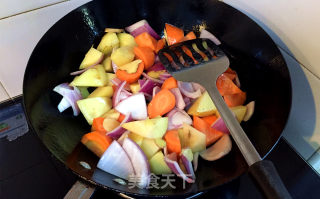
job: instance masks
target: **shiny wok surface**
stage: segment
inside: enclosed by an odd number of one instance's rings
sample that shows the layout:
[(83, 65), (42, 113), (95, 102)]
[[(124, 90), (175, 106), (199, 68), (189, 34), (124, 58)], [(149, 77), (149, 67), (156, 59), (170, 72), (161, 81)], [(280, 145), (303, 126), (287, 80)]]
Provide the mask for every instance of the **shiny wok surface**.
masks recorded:
[[(241, 89), (247, 92), (247, 102), (256, 100), (256, 109), (252, 119), (241, 125), (257, 149), (261, 156), (265, 156), (277, 142), (286, 123), (289, 114), (291, 102), (291, 86), (289, 73), (284, 60), (278, 48), (270, 38), (259, 26), (246, 16), (233, 8), (218, 1), (173, 0), (150, 1), (134, 0), (101, 1), (96, 0), (78, 8), (61, 19), (44, 35), (35, 48), (30, 58), (25, 73), (23, 90), (25, 110), (31, 126), (51, 153), (66, 165), (79, 176), (99, 186), (120, 192), (156, 196), (191, 195), (195, 193), (209, 190), (234, 179), (246, 172), (247, 166), (241, 154), (235, 145), (229, 155), (215, 162), (207, 162), (200, 159), (196, 182), (183, 188), (182, 180), (175, 178), (175, 188), (141, 190), (137, 189), (130, 189), (126, 186), (122, 186), (112, 181), (115, 177), (94, 167), (99, 159), (79, 143), (82, 135), (90, 131), (90, 127), (82, 116), (74, 117), (70, 109), (60, 114), (56, 107), (62, 97), (52, 91), (55, 86), (64, 82), (70, 82), (72, 78), (69, 73), (77, 70), (86, 52), (105, 27), (122, 28), (142, 19), (147, 19), (151, 26), (160, 34), (165, 23), (170, 23), (187, 30), (196, 30), (201, 26), (205, 26), (220, 39), (223, 44), (222, 47), (231, 61), (231, 67), (238, 72), (241, 83)], [(86, 161), (93, 169), (87, 170), (79, 165), (79, 161)]]

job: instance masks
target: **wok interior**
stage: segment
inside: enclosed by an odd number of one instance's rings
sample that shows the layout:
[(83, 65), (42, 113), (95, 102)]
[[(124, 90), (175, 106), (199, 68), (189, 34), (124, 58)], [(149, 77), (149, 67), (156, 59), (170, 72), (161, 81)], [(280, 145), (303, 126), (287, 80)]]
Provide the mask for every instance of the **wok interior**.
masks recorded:
[[(115, 177), (95, 168), (98, 159), (82, 145), (78, 143), (82, 135), (90, 131), (90, 127), (82, 116), (73, 117), (71, 109), (61, 114), (56, 107), (61, 97), (51, 91), (54, 87), (63, 82), (69, 82), (73, 79), (68, 74), (77, 70), (84, 55), (99, 34), (103, 31), (105, 27), (122, 28), (142, 19), (146, 19), (157, 32), (161, 33), (165, 23), (169, 23), (187, 30), (198, 30), (200, 26), (204, 26), (221, 40), (223, 49), (227, 54), (231, 62), (231, 67), (238, 72), (242, 89), (247, 92), (247, 102), (256, 100), (256, 108), (252, 119), (242, 124), (242, 126), (262, 157), (266, 155), (276, 143), (279, 138), (287, 120), (291, 103), (291, 86), (289, 74), (285, 63), (277, 47), (265, 32), (256, 24), (246, 16), (234, 9), (218, 1), (203, 1), (183, 0), (171, 1), (167, 0), (151, 1), (144, 0), (132, 1), (128, 0), (106, 1), (101, 0), (89, 3), (73, 11), (56, 23), (41, 39), (34, 50), (27, 66), (24, 79), (24, 100), (25, 108), (30, 124), (51, 153), (70, 168), (78, 175), (96, 184), (116, 191), (134, 194), (148, 194), (156, 196), (183, 194), (189, 195), (211, 189), (234, 179), (246, 171), (247, 165), (234, 143), (232, 152), (224, 158), (214, 162), (199, 161), (199, 167), (196, 173), (196, 182), (183, 188), (182, 180), (175, 178), (175, 189), (168, 187), (164, 189), (151, 189), (147, 190), (133, 189), (118, 184), (112, 181)], [(86, 161), (93, 169), (88, 171), (79, 165), (79, 161)]]

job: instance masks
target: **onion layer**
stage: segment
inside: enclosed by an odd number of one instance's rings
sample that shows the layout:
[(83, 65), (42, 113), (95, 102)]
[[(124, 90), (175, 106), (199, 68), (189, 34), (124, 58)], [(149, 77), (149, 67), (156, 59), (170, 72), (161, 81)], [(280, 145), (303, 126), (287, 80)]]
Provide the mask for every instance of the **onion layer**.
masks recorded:
[(83, 73), (89, 69), (94, 67), (102, 62), (104, 58), (104, 56), (101, 56), (101, 57), (97, 62), (92, 65), (85, 68), (81, 70), (73, 72), (70, 73), (70, 75), (74, 76), (75, 75), (79, 75)]
[(145, 73), (143, 71), (142, 75), (146, 78), (154, 82), (161, 84), (163, 84), (163, 82), (165, 81), (161, 80), (151, 77)]
[(168, 130), (177, 129), (182, 127), (183, 123), (190, 125), (192, 124), (192, 120), (190, 116), (183, 110), (182, 110), (175, 108), (167, 114), (168, 120)]
[(198, 162), (199, 152), (195, 152), (193, 155), (193, 165), (194, 171), (196, 171), (198, 166)]
[(137, 93), (120, 102), (115, 108), (117, 111), (125, 115), (130, 114), (133, 119), (136, 120), (143, 120), (147, 118), (147, 107), (145, 97), (143, 93)]
[[(74, 116), (75, 116), (79, 115), (80, 111), (80, 110), (76, 102), (79, 100), (83, 99), (82, 98), (81, 94), (77, 87), (72, 87), (67, 83), (62, 83), (54, 88), (53, 90), (63, 96), (62, 100), (66, 100), (71, 106), (72, 107)], [(67, 105), (66, 104), (65, 102), (59, 102), (64, 104), (59, 104), (58, 107), (59, 105), (61, 106), (57, 108), (60, 110), (61, 110), (67, 106), (64, 106), (62, 109), (62, 105)]]
[(151, 27), (146, 20), (141, 20), (125, 28), (129, 33), (135, 37), (144, 32), (147, 32), (156, 39), (160, 39), (160, 37)]
[(200, 88), (196, 90), (194, 88), (192, 84), (193, 83), (188, 82), (184, 82), (178, 81), (178, 86), (182, 94), (192, 99), (195, 99), (201, 96), (201, 92)]
[(61, 113), (62, 112), (68, 108), (72, 106), (71, 105), (65, 97), (63, 97), (58, 105), (58, 109)]
[(157, 62), (155, 62), (155, 64), (147, 69), (146, 70), (147, 72), (154, 71), (158, 71), (165, 70), (165, 68), (161, 62), (159, 61)]
[(219, 117), (211, 126), (211, 128), (213, 128), (224, 133), (229, 134), (230, 132), (226, 125), (221, 117)]
[(126, 85), (126, 81), (123, 81), (115, 90), (113, 95), (112, 100), (113, 107), (116, 107), (119, 103), (120, 101), (125, 99), (125, 97), (123, 97), (127, 94), (123, 93), (125, 85)]
[(126, 130), (127, 129), (122, 128), (122, 124), (129, 122), (133, 121), (132, 120), (132, 118), (130, 114), (126, 115), (124, 119), (120, 124), (120, 125), (111, 131), (106, 134), (107, 135), (113, 138), (114, 139), (119, 139), (119, 137), (121, 137), (124, 132), (125, 134)]
[(186, 158), (184, 154), (183, 153), (180, 157), (183, 164), (186, 169), (186, 170), (188, 174), (189, 175), (190, 175), (192, 179), (195, 179), (195, 176), (191, 161), (189, 161), (187, 157)]
[(117, 141), (113, 141), (106, 151), (104, 153), (100, 159), (98, 163), (97, 167), (102, 170), (109, 173), (124, 179), (129, 179), (129, 175), (134, 175), (134, 170), (131, 162), (127, 154)]
[(221, 43), (213, 34), (204, 29), (203, 29), (200, 34), (200, 38), (205, 38), (209, 39), (214, 43), (217, 45), (220, 45)]
[(125, 150), (129, 157), (133, 166), (135, 173), (135, 181), (140, 188), (144, 188), (148, 186), (150, 181), (150, 168), (148, 160), (146, 156), (142, 150), (139, 145), (138, 145), (133, 141), (129, 138), (125, 138), (122, 146), (124, 150)]
[(158, 86), (156, 86), (153, 88), (152, 97), (153, 97), (162, 89)]
[(185, 108), (186, 104), (181, 93), (179, 88), (173, 88), (169, 90), (174, 94), (176, 101), (176, 107), (182, 110)]
[(140, 87), (139, 93), (140, 92), (142, 92), (147, 94), (152, 95), (153, 91), (153, 88), (157, 86), (160, 86), (160, 84), (153, 81), (149, 79), (145, 80), (141, 80), (139, 81)]
[(194, 181), (193, 179), (188, 177), (181, 169), (176, 159), (175, 159), (169, 156), (173, 155), (171, 154), (165, 156), (165, 161), (167, 165), (172, 171), (173, 172), (179, 177), (181, 177), (181, 178), (189, 183), (193, 183)]
[(243, 119), (243, 121), (248, 121), (252, 116), (254, 112), (255, 106), (255, 101), (252, 101), (245, 106), (247, 106), (247, 110), (245, 115)]
[(218, 159), (224, 156), (230, 152), (232, 147), (232, 143), (229, 135), (223, 135), (217, 142), (210, 147), (208, 148), (204, 151), (200, 153), (200, 156), (204, 159), (209, 161), (213, 161)]

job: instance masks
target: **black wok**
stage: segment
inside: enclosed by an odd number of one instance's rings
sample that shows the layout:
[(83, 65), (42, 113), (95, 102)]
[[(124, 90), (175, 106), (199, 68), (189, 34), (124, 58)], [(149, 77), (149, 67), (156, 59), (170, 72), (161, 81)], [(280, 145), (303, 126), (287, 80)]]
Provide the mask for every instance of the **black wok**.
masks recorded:
[[(90, 131), (90, 127), (82, 116), (74, 117), (71, 110), (61, 113), (55, 108), (61, 98), (51, 90), (57, 85), (63, 82), (70, 82), (72, 78), (69, 73), (77, 70), (84, 55), (93, 43), (96, 37), (103, 31), (105, 27), (122, 28), (142, 19), (146, 19), (157, 32), (161, 33), (165, 22), (170, 23), (187, 30), (196, 30), (200, 25), (204, 25), (221, 40), (223, 49), (227, 54), (231, 62), (231, 67), (238, 72), (242, 89), (247, 92), (247, 102), (255, 100), (256, 104), (255, 112), (251, 120), (242, 124), (243, 128), (261, 156), (265, 157), (277, 142), (286, 123), (289, 114), (291, 103), (291, 85), (289, 73), (285, 62), (278, 48), (268, 35), (254, 22), (245, 15), (231, 7), (219, 1), (187, 0), (163, 0), (159, 1), (133, 0), (100, 1), (96, 0), (78, 8), (61, 19), (44, 35), (35, 48), (30, 58), (25, 72), (23, 92), (25, 109), (27, 116), (32, 127), (44, 144), (54, 156), (64, 163), (80, 177), (96, 185), (119, 192), (125, 193), (154, 196), (192, 195), (199, 192), (206, 191), (235, 179), (247, 171), (247, 165), (235, 144), (230, 154), (216, 162), (208, 162), (200, 160), (198, 169), (196, 173), (197, 178), (195, 183), (187, 185), (184, 189), (181, 179), (176, 179), (175, 185), (176, 189), (171, 188), (142, 190), (138, 189), (130, 189), (112, 181), (115, 177), (96, 168), (97, 158), (79, 142), (82, 135)], [(84, 161), (90, 164), (92, 170), (85, 170), (78, 162)]]

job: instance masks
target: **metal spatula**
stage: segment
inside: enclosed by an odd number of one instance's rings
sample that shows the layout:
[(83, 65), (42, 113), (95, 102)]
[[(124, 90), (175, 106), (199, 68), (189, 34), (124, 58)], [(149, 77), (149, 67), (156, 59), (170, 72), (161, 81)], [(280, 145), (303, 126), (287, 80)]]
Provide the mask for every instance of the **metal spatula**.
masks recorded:
[(272, 162), (267, 160), (262, 160), (260, 156), (243, 130), (236, 118), (225, 103), (216, 86), (216, 80), (222, 73), (226, 71), (229, 66), (229, 59), (221, 49), (208, 39), (195, 39), (176, 44), (165, 48), (158, 52), (160, 60), (164, 65), (170, 74), (179, 81), (192, 82), (196, 82), (202, 85), (208, 92), (221, 116), (229, 130), (232, 137), (239, 148), (249, 167), (249, 172), (256, 181), (264, 193), (267, 198), (291, 198), (290, 195), (283, 184)]

